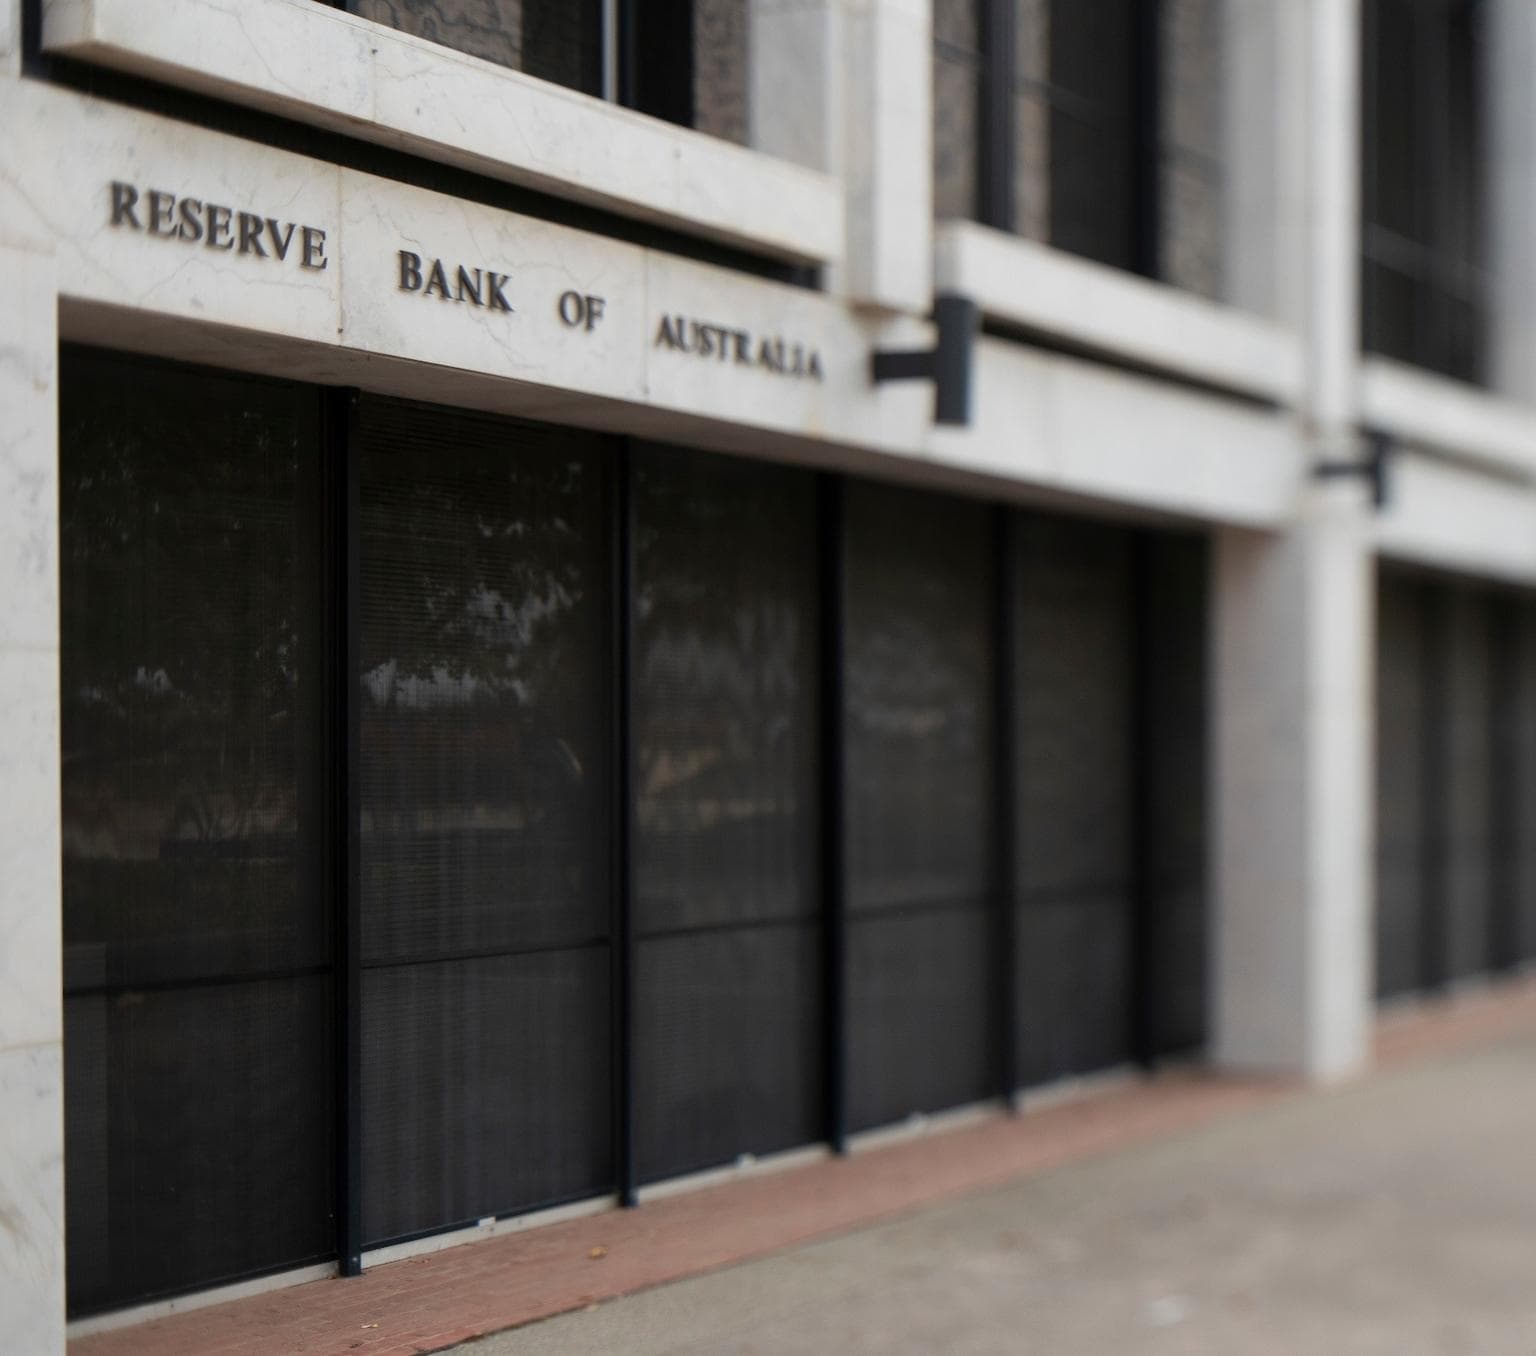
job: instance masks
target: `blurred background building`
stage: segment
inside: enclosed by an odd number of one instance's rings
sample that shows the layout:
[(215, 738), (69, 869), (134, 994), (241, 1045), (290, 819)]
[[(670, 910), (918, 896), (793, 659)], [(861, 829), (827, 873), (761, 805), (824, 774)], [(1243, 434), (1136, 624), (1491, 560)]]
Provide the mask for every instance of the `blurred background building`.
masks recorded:
[[(1536, 5), (1519, 0), (439, 0), (0, 0), (0, 1205), (0, 1305), (7, 1349), (35, 1354), (183, 1294), (344, 1272), (510, 1218), (632, 1204), (658, 1185), (775, 1156), (844, 1149), (856, 1136), (1172, 1058), (1331, 1079), (1363, 1068), (1378, 1003), (1513, 970), (1536, 953)], [(872, 380), (876, 352), (933, 351), (942, 379)]]

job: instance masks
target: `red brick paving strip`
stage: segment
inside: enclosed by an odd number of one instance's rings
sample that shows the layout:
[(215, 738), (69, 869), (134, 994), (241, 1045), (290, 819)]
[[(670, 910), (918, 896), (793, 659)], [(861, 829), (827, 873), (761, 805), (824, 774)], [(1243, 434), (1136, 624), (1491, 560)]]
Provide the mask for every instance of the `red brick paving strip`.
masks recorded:
[[(479, 1336), (853, 1228), (928, 1204), (1195, 1126), (1294, 1092), (1295, 1084), (1233, 1080), (1187, 1071), (1108, 1090), (1073, 1101), (863, 1153), (669, 1196), (628, 1211), (616, 1211), (462, 1245), (371, 1269), (358, 1279), (316, 1281), (71, 1341), (70, 1356), (396, 1356), (441, 1350)], [(1525, 982), (1392, 1016), (1378, 1030), (1377, 1057), (1388, 1065), (1456, 1048), (1536, 1023), (1536, 982)]]

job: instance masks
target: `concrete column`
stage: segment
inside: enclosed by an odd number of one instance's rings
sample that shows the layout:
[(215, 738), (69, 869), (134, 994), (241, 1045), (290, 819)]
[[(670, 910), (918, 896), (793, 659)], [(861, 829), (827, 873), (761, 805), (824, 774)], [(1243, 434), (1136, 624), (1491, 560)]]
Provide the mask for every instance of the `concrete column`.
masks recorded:
[(1356, 1071), (1367, 1057), (1371, 1015), (1372, 790), (1371, 677), (1374, 625), (1374, 575), (1366, 524), (1350, 491), (1313, 499), (1286, 534), (1221, 530), (1215, 549), (1214, 891), (1217, 907), (1214, 1055), (1219, 1065), (1332, 1079)]
[[(1319, 487), (1309, 481), (1298, 485), (1295, 520), (1279, 533), (1219, 531), (1214, 560), (1213, 886), (1216, 934), (1212, 1024), (1215, 1059), (1224, 1066), (1334, 1078), (1355, 1071), (1367, 1057), (1372, 1016), (1374, 578), (1367, 497), (1360, 483)], [(1234, 16), (1251, 26), (1232, 37), (1253, 86), (1252, 101), (1237, 108), (1253, 147), (1268, 147), (1268, 189), (1250, 162), (1234, 210), (1251, 223), (1269, 217), (1233, 273), (1240, 296), (1296, 331), (1305, 347), (1307, 387), (1295, 424), (1306, 464), (1358, 456), (1353, 432), (1358, 364), (1359, 0), (1299, 0), (1284, 6), (1233, 0)]]
[(1536, 404), (1536, 318), (1528, 301), (1536, 291), (1536, 166), (1536, 7), (1527, 0), (1492, 0), (1487, 7), (1485, 109), (1488, 143), (1487, 203), (1488, 227), (1490, 385), (1500, 394)]
[(64, 1352), (63, 1027), (62, 1021), (57, 468), (57, 306), (53, 262), (50, 255), (5, 244), (5, 200), (0, 193), (0, 295), (5, 298), (6, 323), (0, 341), (0, 596), (0, 805), (0, 1312), (4, 1349), (44, 1356)]
[(755, 147), (840, 176), (846, 193), (846, 244), (843, 262), (828, 271), (829, 290), (852, 303), (888, 311), (927, 314), (932, 298), (931, 14), (928, 0), (753, 0), (750, 46), (752, 70), (751, 141)]

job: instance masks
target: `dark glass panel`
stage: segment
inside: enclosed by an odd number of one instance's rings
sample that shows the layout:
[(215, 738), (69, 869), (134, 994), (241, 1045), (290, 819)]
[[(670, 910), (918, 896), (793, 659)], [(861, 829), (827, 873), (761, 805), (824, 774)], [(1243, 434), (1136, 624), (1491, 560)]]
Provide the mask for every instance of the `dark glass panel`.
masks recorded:
[(990, 507), (876, 485), (853, 484), (847, 488), (845, 667), (849, 907), (856, 912), (917, 907), (964, 907), (986, 903), (991, 893), (994, 573)]
[[(604, 679), (607, 562), (596, 438), (569, 431), (385, 399), (365, 399), (356, 418), (360, 455), (360, 766), (365, 1062), (365, 1218), (371, 1242), (602, 1189), (610, 1181), (606, 945), (609, 931), (607, 817), (609, 737)], [(561, 1152), (504, 1162), (518, 1126), (538, 1145), (562, 1144)]]
[(1136, 257), (1135, 157), (1133, 144), (1121, 129), (1110, 129), (1057, 107), (1052, 110), (1050, 139), (1051, 173), (1050, 214), (1050, 242), (1060, 249), (1121, 268), (1132, 268)]
[(1485, 86), (1484, 7), (1478, 0), (1365, 0), (1363, 15), (1363, 232), (1364, 276), (1362, 331), (1368, 349), (1464, 380), (1481, 381), (1485, 359), (1488, 280), (1486, 269), (1486, 130), (1482, 105)]
[(742, 1154), (767, 1154), (817, 1141), (824, 1133), (822, 1043), (822, 938), (818, 924), (797, 922), (753, 927), (727, 927), (641, 939), (636, 963), (637, 1157), (640, 1180), (652, 1181), (732, 1161)]
[(995, 1089), (993, 967), (984, 938), (992, 912), (993, 692), (994, 566), (990, 508), (885, 486), (853, 484), (846, 493), (845, 717), (849, 908), (855, 918), (851, 940), (849, 1096), (854, 1129), (986, 1096)]
[(646, 1177), (662, 1176), (813, 1137), (820, 1084), (818, 1045), (820, 1026), (817, 762), (817, 556), (815, 480), (805, 473), (689, 453), (643, 448), (635, 458), (634, 506), (636, 542), (634, 685), (635, 794), (634, 893), (639, 944), (636, 1048), (641, 1160)]
[(1136, 16), (1132, 0), (1052, 0), (1049, 24), (1051, 111), (1050, 142), (1050, 241), (1059, 248), (1120, 267), (1132, 267), (1136, 256), (1135, 60)]
[(1132, 119), (1137, 23), (1137, 0), (1051, 0), (1049, 22), (1050, 82), (1062, 94), (1083, 104), (1085, 113), (1091, 107), (1093, 120), (1103, 125), (1128, 126)]
[(857, 1130), (894, 1123), (915, 1113), (936, 1111), (981, 1100), (998, 1092), (998, 1048), (995, 961), (998, 930), (996, 911), (991, 907), (947, 908), (908, 913), (867, 913), (849, 919), (847, 1004), (851, 1017), (847, 1040), (848, 1113), (850, 1129)]
[(1427, 907), (1424, 865), (1424, 784), (1425, 722), (1429, 718), (1424, 666), (1424, 610), (1422, 588), (1415, 580), (1384, 571), (1379, 581), (1376, 680), (1377, 722), (1377, 823), (1376, 993), (1382, 999), (1422, 988)]
[(1142, 747), (1145, 755), (1148, 935), (1147, 955), (1153, 1004), (1148, 1045), (1157, 1054), (1188, 1052), (1205, 1044), (1207, 989), (1207, 751), (1208, 551), (1204, 537), (1159, 533), (1144, 535), (1142, 561), (1147, 614), (1143, 621), (1143, 697), (1147, 726)]
[(70, 1312), (77, 1314), (319, 1260), (334, 1253), (329, 977), (319, 976), (223, 983), (197, 987), (67, 997), (65, 1001), (67, 1222)]
[(1116, 1064), (1131, 1057), (1132, 779), (1133, 562), (1131, 533), (1110, 526), (1022, 514), (1018, 526), (1015, 696), (1017, 797), (1015, 833), (1017, 900), (1019, 1046), (1023, 1081), (1033, 1083)]
[(558, 84), (595, 94), (601, 90), (601, 30), (602, 6), (600, 0), (349, 0), (348, 9), (363, 17)]
[(613, 1170), (607, 1112), (610, 1081), (607, 947), (596, 946), (576, 951), (556, 951), (369, 969), (364, 976), (364, 1235), (371, 1240), (386, 1240), (598, 1193), (612, 1184)]
[(62, 798), (70, 1310), (77, 1313), (311, 1260), (330, 1250), (330, 922), (321, 889), (319, 590), (318, 398), (307, 388), (66, 349), (60, 403)]

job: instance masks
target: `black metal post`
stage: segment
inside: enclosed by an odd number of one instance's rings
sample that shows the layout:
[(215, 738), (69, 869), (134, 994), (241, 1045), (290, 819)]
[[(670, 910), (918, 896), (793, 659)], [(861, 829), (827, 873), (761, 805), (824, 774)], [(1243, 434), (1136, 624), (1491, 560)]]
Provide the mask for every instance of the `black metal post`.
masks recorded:
[(1018, 594), (1016, 572), (1015, 512), (1001, 504), (995, 511), (994, 544), (995, 559), (994, 684), (994, 880), (997, 893), (997, 951), (994, 981), (997, 985), (999, 1081), (1000, 1092), (1011, 1104), (1021, 1082), (1018, 1042), (1018, 959), (1016, 833), (1017, 793), (1016, 664)]
[(1146, 1070), (1155, 1063), (1159, 1048), (1157, 1025), (1158, 994), (1157, 931), (1158, 926), (1153, 821), (1156, 793), (1154, 765), (1156, 704), (1153, 690), (1156, 592), (1154, 578), (1157, 544), (1151, 531), (1139, 530), (1133, 533), (1131, 549), (1132, 629), (1130, 740), (1131, 813), (1130, 838), (1132, 977), (1130, 1049), (1137, 1064)]
[(331, 755), (326, 774), (331, 829), (325, 874), (334, 908), (337, 1149), (336, 1170), (338, 1266), (342, 1276), (358, 1276), (362, 1269), (362, 1030), (359, 745), (360, 719), (359, 680), (360, 664), (359, 619), (360, 556), (357, 391), (337, 389), (326, 393), (326, 543), (329, 574), (324, 616)]
[(633, 903), (633, 685), (632, 678), (634, 566), (633, 495), (633, 458), (628, 439), (619, 445), (607, 488), (610, 552), (610, 648), (612, 747), (610, 810), (611, 861), (610, 868), (613, 1086), (616, 1176), (620, 1201), (627, 1208), (639, 1204), (634, 1037), (636, 1023), (634, 983), (636, 944)]
[(819, 492), (821, 576), (822, 580), (820, 749), (821, 753), (821, 880), (825, 925), (824, 966), (826, 1139), (836, 1154), (847, 1152), (847, 1054), (848, 1020), (846, 1006), (847, 929), (845, 854), (844, 627), (845, 597), (844, 542), (844, 481), (830, 473), (820, 478)]
[(977, 210), (979, 222), (1007, 232), (1015, 228), (1014, 192), (1016, 148), (1014, 105), (1016, 74), (1015, 0), (981, 0), (981, 68), (978, 81)]
[(1447, 790), (1449, 767), (1449, 732), (1447, 726), (1450, 715), (1448, 672), (1450, 637), (1449, 595), (1445, 587), (1426, 581), (1420, 584), (1421, 650), (1423, 683), (1420, 807), (1422, 901), (1420, 947), (1420, 983), (1426, 991), (1442, 989), (1448, 981), (1449, 866), (1446, 840), (1450, 817)]
[(1492, 761), (1490, 796), (1492, 822), (1490, 829), (1492, 918), (1490, 967), (1497, 972), (1513, 969), (1519, 962), (1519, 872), (1517, 859), (1519, 840), (1519, 702), (1518, 679), (1519, 649), (1519, 607), (1515, 597), (1502, 594), (1492, 599), (1488, 617), (1490, 654), (1492, 663), (1489, 736)]
[(1136, 113), (1136, 155), (1134, 271), (1151, 279), (1161, 276), (1162, 50), (1162, 0), (1137, 0), (1135, 21), (1134, 98)]

